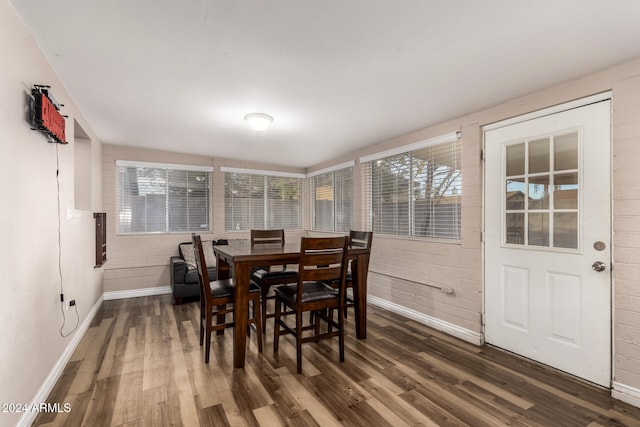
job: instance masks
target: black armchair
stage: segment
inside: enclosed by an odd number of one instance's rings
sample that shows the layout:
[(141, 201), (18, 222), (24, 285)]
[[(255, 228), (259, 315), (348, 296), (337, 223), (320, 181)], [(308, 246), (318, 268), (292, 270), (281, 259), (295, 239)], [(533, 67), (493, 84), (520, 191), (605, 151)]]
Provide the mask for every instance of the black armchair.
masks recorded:
[[(200, 293), (198, 273), (196, 263), (192, 242), (181, 242), (178, 247), (179, 255), (170, 257), (170, 274), (172, 293), (175, 300), (175, 304), (179, 305), (183, 302), (183, 298), (199, 298)], [(215, 279), (217, 276), (216, 261), (213, 246), (217, 244), (227, 244), (227, 240), (222, 240), (214, 241), (210, 240), (202, 242), (209, 277)]]

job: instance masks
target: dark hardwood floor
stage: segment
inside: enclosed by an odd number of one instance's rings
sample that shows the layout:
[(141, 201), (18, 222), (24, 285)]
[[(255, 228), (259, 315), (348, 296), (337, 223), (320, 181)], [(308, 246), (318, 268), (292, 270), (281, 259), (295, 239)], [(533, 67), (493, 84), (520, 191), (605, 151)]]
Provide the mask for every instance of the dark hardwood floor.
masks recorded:
[(210, 365), (204, 365), (204, 353), (198, 342), (198, 302), (174, 306), (169, 295), (123, 300), (105, 301), (48, 399), (50, 403), (71, 403), (70, 413), (40, 413), (34, 426), (158, 426), (164, 425), (205, 426), (441, 426), (640, 426), (640, 409), (612, 399), (608, 391), (491, 347), (477, 347), (397, 315), (371, 307), (369, 311), (368, 339), (356, 341), (352, 317), (348, 318), (345, 363), (339, 363), (337, 340), (303, 345), (303, 375), (296, 375), (295, 350), (291, 336), (281, 337), (279, 355), (272, 352), (272, 320), (268, 321), (264, 354), (258, 354), (254, 332), (248, 343), (246, 368), (242, 370), (232, 370), (232, 333), (213, 338)]

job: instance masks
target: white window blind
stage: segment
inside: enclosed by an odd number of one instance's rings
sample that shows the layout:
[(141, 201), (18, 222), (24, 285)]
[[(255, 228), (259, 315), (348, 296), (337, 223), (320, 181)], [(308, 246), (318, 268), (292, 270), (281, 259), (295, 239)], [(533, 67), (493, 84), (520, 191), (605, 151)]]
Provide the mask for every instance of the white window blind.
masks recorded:
[(225, 172), (225, 230), (276, 229), (301, 229), (301, 187), (302, 179), (295, 176), (278, 176), (233, 172)]
[(116, 192), (118, 215), (116, 220), (119, 234), (156, 233), (184, 233), (210, 231), (210, 188), (212, 168), (117, 161), (116, 166), (117, 181)]
[(365, 202), (370, 206), (368, 221), (372, 230), (377, 233), (390, 235), (427, 238), (432, 239), (460, 240), (462, 179), (460, 163), (460, 143), (455, 134), (450, 138), (439, 138), (434, 141), (423, 144), (413, 144), (414, 150), (397, 153), (384, 157), (372, 155), (363, 166), (363, 187), (366, 191)]
[(312, 217), (311, 228), (318, 231), (348, 231), (351, 229), (353, 208), (353, 167), (350, 163), (350, 166), (335, 170), (310, 176), (310, 197), (308, 198), (310, 205), (310, 212)]

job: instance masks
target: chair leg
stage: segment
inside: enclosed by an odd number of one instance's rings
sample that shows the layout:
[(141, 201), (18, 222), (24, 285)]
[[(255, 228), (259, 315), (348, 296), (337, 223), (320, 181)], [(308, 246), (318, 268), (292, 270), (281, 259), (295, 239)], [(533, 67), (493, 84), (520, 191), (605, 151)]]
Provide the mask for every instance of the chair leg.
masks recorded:
[[(226, 316), (225, 314), (221, 314), (217, 316), (216, 324), (224, 324), (226, 321)], [(218, 309), (221, 310), (226, 309), (226, 304), (221, 304), (223, 305), (218, 305)], [(224, 328), (219, 330), (218, 330), (216, 334), (219, 335), (223, 335), (224, 333)]]
[(211, 339), (212, 332), (211, 327), (212, 321), (212, 317), (210, 314), (206, 316), (206, 326), (205, 324), (206, 329), (205, 334), (206, 332), (205, 363), (206, 364), (210, 363), (209, 362), (210, 355)]
[(261, 285), (261, 298), (262, 314), (263, 334), (267, 335), (266, 334), (266, 330), (267, 302), (267, 298), (270, 286)]
[(300, 374), (302, 373), (302, 313), (298, 311), (296, 314), (296, 342), (297, 364), (297, 373)]
[[(345, 293), (345, 298), (344, 307), (343, 312), (344, 310), (344, 314), (345, 320), (348, 316), (348, 297)], [(352, 286), (351, 289), (353, 289)], [(345, 292), (346, 294), (346, 291)]]
[(204, 331), (205, 333), (204, 326), (204, 321), (201, 315), (200, 317), (200, 333), (199, 342), (200, 346), (203, 346), (204, 340)]
[(345, 359), (344, 354), (344, 315), (343, 311), (338, 308), (338, 314), (339, 336), (339, 352), (340, 362), (344, 362)]
[(333, 323), (332, 325), (333, 317), (333, 309), (328, 309), (328, 314), (327, 318), (329, 319), (327, 323), (328, 323), (328, 332), (331, 333), (333, 329)]
[(311, 316), (313, 324), (315, 327), (314, 332), (316, 337), (317, 337), (315, 341), (317, 344), (320, 340), (319, 341), (320, 329), (320, 312), (312, 312), (313, 316)]
[(254, 316), (256, 324), (257, 334), (256, 332), (258, 344), (258, 352), (261, 353), (263, 352), (263, 332), (264, 334), (263, 325), (263, 319), (261, 311), (261, 302), (255, 298), (253, 301)]
[(183, 301), (181, 297), (175, 297), (175, 305), (180, 305), (184, 302)]
[(276, 295), (275, 303), (274, 326), (274, 331), (273, 348), (274, 354), (278, 352), (280, 329), (281, 305), (281, 303), (279, 299)]

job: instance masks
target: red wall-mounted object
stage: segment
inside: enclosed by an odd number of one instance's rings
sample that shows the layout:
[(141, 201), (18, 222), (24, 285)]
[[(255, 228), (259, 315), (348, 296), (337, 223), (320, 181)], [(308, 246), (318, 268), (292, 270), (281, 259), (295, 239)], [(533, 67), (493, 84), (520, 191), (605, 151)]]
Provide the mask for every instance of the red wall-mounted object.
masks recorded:
[(67, 144), (65, 134), (65, 118), (60, 114), (51, 101), (43, 92), (35, 91), (33, 93), (35, 101), (34, 123), (37, 129), (43, 131), (57, 142), (63, 144)]

